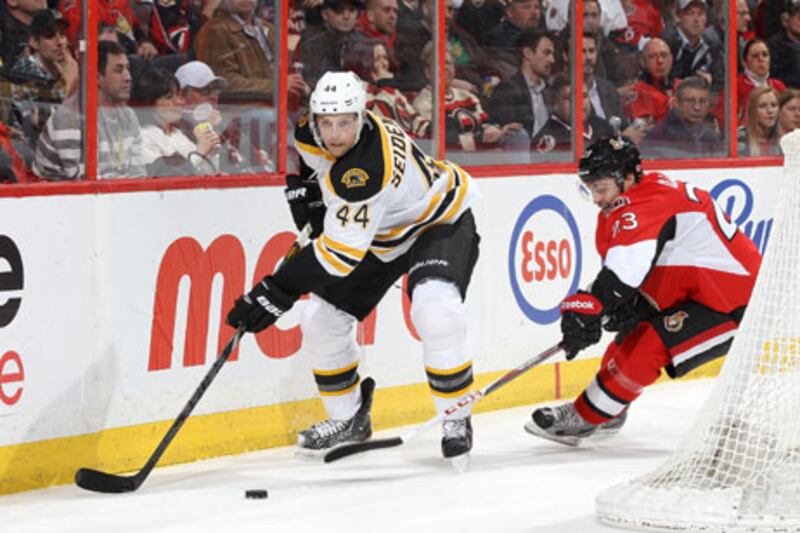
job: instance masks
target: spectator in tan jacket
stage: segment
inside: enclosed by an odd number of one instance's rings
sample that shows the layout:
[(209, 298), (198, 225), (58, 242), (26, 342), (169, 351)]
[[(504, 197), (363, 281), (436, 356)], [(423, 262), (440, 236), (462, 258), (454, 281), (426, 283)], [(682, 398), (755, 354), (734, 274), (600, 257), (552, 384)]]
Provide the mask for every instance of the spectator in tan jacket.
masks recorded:
[[(274, 35), (272, 29), (255, 16), (257, 2), (253, 0), (224, 0), (222, 7), (200, 30), (194, 43), (197, 59), (209, 65), (215, 73), (228, 81), (227, 92), (234, 93), (246, 100), (261, 99), (271, 104), (273, 100), (276, 60), (273, 48)], [(293, 73), (288, 75), (288, 90), (290, 95), (296, 97), (305, 95), (309, 90), (299, 73)]]

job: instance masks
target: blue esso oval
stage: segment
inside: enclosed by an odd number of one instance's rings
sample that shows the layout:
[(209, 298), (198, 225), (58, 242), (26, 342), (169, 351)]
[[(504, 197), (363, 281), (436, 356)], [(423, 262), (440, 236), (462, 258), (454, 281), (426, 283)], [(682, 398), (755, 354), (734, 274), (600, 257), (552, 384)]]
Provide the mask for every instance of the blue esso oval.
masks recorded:
[(543, 195), (535, 198), (525, 206), (516, 223), (511, 236), (508, 257), (509, 280), (518, 306), (530, 320), (543, 325), (551, 324), (560, 318), (559, 305), (563, 299), (577, 290), (581, 275), (582, 251), (580, 236), (577, 224), (569, 208), (557, 196)]

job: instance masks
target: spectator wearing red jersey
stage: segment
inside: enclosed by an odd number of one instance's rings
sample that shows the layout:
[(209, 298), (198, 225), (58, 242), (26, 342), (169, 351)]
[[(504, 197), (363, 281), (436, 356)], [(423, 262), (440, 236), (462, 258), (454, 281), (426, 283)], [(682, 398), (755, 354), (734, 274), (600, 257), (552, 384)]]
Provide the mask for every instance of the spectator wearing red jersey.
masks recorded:
[[(158, 50), (146, 35), (136, 35), (136, 18), (133, 10), (128, 0), (93, 0), (93, 5), (98, 11), (100, 23), (104, 25), (116, 28), (120, 42), (126, 49), (129, 54), (135, 53), (146, 59), (158, 56)], [(82, 5), (81, 0), (60, 0), (59, 9), (69, 24), (69, 32), (68, 37), (74, 50), (77, 46), (82, 17)]]
[(627, 18), (627, 27), (610, 33), (609, 36), (618, 46), (640, 52), (650, 38), (658, 36), (664, 31), (664, 23), (658, 10), (648, 0), (622, 0), (622, 6)]
[(740, 124), (745, 121), (745, 112), (748, 98), (750, 93), (755, 87), (768, 86), (779, 92), (785, 89), (785, 84), (778, 79), (770, 77), (771, 54), (766, 42), (758, 38), (748, 42), (745, 46), (743, 51), (744, 63), (744, 72), (739, 75), (737, 82), (738, 106), (737, 116)]
[(671, 75), (673, 56), (668, 44), (662, 39), (657, 37), (648, 41), (640, 55), (641, 70), (638, 79), (629, 92), (625, 102), (626, 115), (631, 119), (643, 118), (651, 121), (660, 122), (666, 117), (673, 91), (674, 81)]

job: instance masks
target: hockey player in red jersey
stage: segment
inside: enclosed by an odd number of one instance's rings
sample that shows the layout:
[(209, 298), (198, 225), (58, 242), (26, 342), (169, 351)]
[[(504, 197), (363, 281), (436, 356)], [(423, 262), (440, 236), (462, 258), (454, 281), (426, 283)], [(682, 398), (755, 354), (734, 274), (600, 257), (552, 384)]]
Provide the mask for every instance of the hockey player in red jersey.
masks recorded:
[(561, 303), (563, 345), (568, 361), (584, 349), (600, 341), (602, 328), (617, 334), (608, 346), (596, 377), (574, 402), (536, 409), (524, 428), (530, 433), (573, 446), (597, 431), (614, 433), (624, 422), (628, 406), (665, 370), (672, 379), (727, 353), (750, 296), (761, 260), (755, 245), (733, 224), (707, 192), (655, 172), (642, 174), (638, 148), (626, 137), (616, 136), (601, 140), (589, 147), (579, 162), (579, 176), (599, 210), (595, 244), (604, 264), (589, 289), (568, 297)]
[[(479, 238), (471, 209), (478, 192), (469, 175), (453, 163), (435, 160), (423, 153), (398, 124), (366, 111), (366, 94), (359, 78), (351, 72), (327, 72), (319, 80), (311, 96), (309, 117), (295, 128), (295, 144), (301, 156), (301, 174), (287, 176), (287, 197), (298, 229), (311, 224), (313, 241), (286, 264), (237, 300), (226, 321), (255, 333), (273, 324), (303, 294), (312, 293), (301, 318), (304, 351), (310, 355), (317, 385), (329, 418), (298, 434), (298, 446), (304, 450), (323, 451), (341, 443), (367, 440), (371, 436), (370, 410), (374, 381), (359, 377), (358, 347), (355, 342), (356, 323), (367, 316), (401, 275), (408, 273), (407, 293), (411, 299), (410, 317), (422, 341), (426, 373), (437, 411), (441, 412), (469, 394), (473, 380), (471, 356), (468, 343), (464, 300), (478, 255)], [(469, 410), (464, 408), (443, 419), (442, 454), (447, 458), (460, 458), (456, 467), (463, 466), (473, 442)]]

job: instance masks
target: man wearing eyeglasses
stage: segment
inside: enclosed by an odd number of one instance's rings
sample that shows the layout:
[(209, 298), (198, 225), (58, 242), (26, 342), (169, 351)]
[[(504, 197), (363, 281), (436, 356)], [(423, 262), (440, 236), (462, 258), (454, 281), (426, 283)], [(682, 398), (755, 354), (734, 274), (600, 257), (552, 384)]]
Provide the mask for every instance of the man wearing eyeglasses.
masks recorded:
[(678, 84), (673, 105), (664, 122), (652, 129), (642, 142), (642, 153), (648, 157), (711, 157), (724, 155), (724, 147), (718, 130), (708, 125), (711, 103), (710, 86), (707, 80), (698, 76), (693, 76), (683, 80)]
[(662, 38), (656, 37), (649, 40), (642, 50), (639, 59), (641, 69), (636, 82), (631, 89), (624, 103), (626, 115), (633, 120), (641, 118), (653, 123), (662, 121), (666, 116), (669, 109), (669, 102), (672, 95), (674, 80), (671, 75), (673, 56), (668, 44)]

